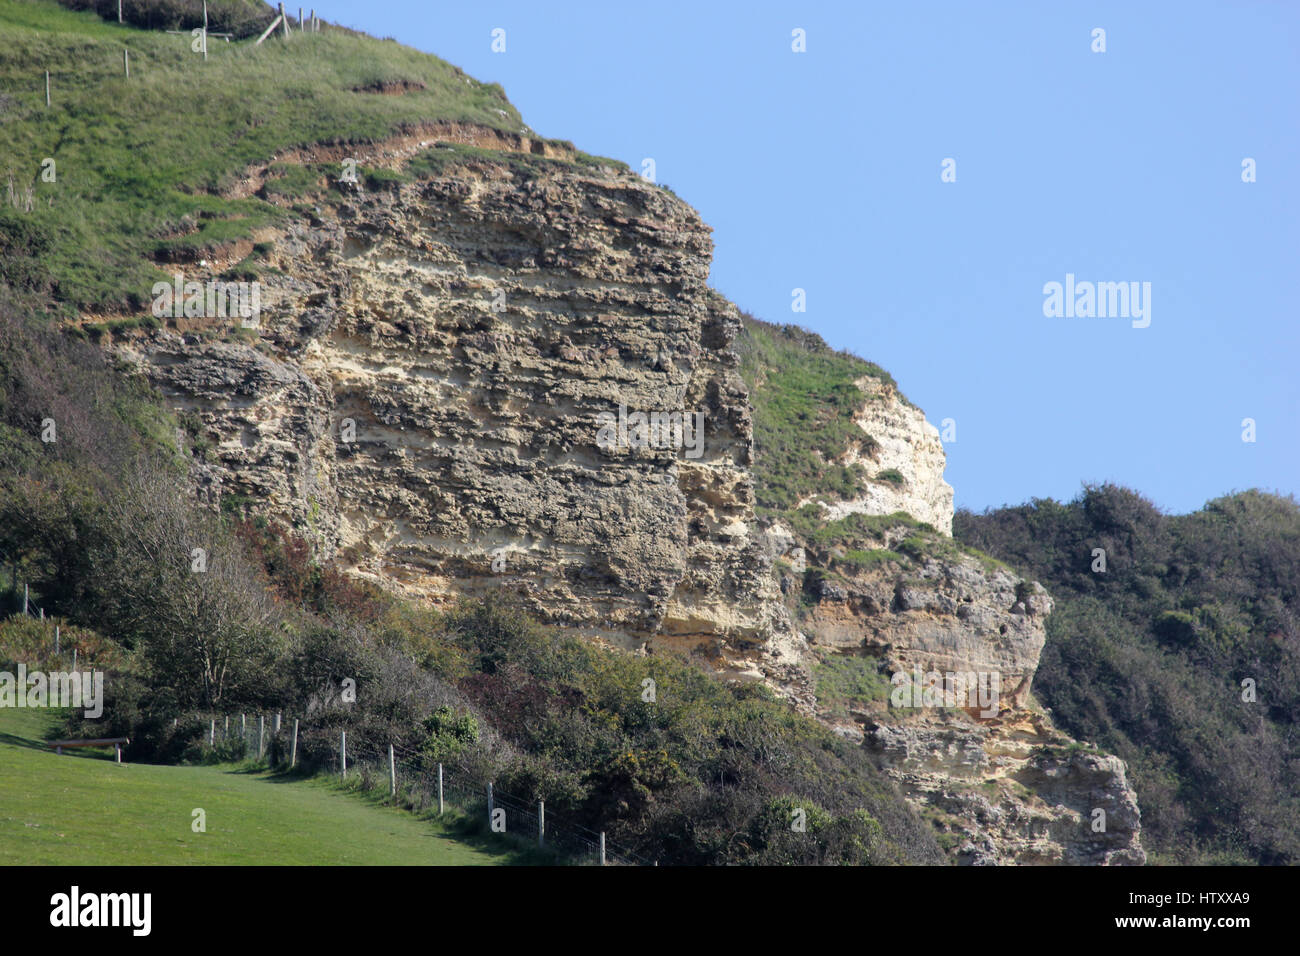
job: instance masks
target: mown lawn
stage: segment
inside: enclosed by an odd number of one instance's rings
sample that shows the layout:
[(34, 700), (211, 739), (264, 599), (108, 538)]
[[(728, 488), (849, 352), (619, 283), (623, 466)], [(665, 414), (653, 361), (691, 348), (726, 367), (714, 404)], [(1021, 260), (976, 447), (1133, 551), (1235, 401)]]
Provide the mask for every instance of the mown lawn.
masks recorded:
[[(270, 865), (501, 865), (525, 861), (517, 852), (455, 838), (445, 825), (342, 792), (326, 780), (281, 778), (232, 766), (174, 767), (113, 763), (109, 753), (79, 751), (56, 756), (43, 742), (58, 726), (57, 712), (0, 708), (0, 865), (207, 864)], [(192, 832), (193, 809), (206, 811), (206, 833)]]

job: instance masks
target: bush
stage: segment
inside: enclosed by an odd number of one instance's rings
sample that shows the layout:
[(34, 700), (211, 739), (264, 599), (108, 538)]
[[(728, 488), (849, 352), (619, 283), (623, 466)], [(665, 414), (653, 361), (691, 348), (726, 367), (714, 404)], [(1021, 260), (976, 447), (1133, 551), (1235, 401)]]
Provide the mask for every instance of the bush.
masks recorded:
[[(1191, 515), (1165, 516), (1132, 490), (1089, 485), (1075, 501), (1063, 505), (1049, 499), (977, 515), (959, 511), (953, 526), (956, 538), (995, 554), (1043, 582), (1056, 599), (1056, 610), (1047, 620), (1047, 637), (1033, 691), (1070, 735), (1095, 742), (1125, 759), (1143, 811), (1143, 841), (1154, 861), (1187, 864), (1234, 862), (1275, 864), (1300, 862), (1300, 605), (1300, 506), (1292, 499), (1250, 491), (1217, 499)], [(1106, 549), (1107, 572), (1091, 572), (1092, 549)], [(1245, 699), (1245, 680), (1255, 681), (1257, 702)]]

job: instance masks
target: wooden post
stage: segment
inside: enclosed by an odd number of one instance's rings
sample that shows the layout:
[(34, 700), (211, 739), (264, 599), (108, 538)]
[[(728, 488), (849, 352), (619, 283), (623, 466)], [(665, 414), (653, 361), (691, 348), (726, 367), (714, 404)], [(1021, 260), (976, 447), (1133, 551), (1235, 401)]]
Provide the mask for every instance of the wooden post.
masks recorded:
[(288, 19), (284, 8), (284, 4), (281, 1), (278, 5), (278, 9), (282, 28), (282, 35), (287, 39), (289, 35), (289, 28)]
[(121, 763), (121, 744), (117, 743), (115, 746), (115, 762), (119, 764)]
[(215, 746), (215, 718), (212, 718), (210, 722), (210, 735), (209, 744), (210, 748)]
[(545, 824), (545, 809), (544, 800), (539, 800), (538, 819), (538, 838), (539, 846), (544, 846)]
[(73, 651), (72, 666), (72, 671), (76, 673), (77, 667), (77, 649), (74, 645)]
[[(45, 71), (45, 86), (46, 104), (48, 108), (50, 105), (50, 78), (49, 71)], [(24, 589), (24, 614), (27, 614), (27, 586), (25, 582)]]
[(493, 784), (489, 782), (487, 786), (488, 818), (489, 828), (491, 827), (494, 808), (494, 803)]
[(120, 25), (123, 22), (122, 7), (122, 0), (118, 0), (117, 7), (117, 20)]
[(389, 750), (390, 776), (390, 797), (396, 798), (396, 782), (395, 763), (394, 748), (392, 743), (390, 743)]
[(299, 32), (304, 32), (304, 22), (303, 7), (298, 7)]
[(203, 1), (203, 17), (204, 21), (203, 25), (202, 42), (203, 57), (206, 62), (207, 56), (207, 43), (208, 23), (207, 0)]
[(600, 866), (606, 866), (606, 844), (605, 833), (603, 830), (599, 836), (599, 850)]
[(55, 633), (55, 642), (54, 651), (55, 655), (58, 655), (60, 651), (60, 627), (56, 624)]
[(129, 70), (129, 50), (124, 49), (124, 65), (125, 77), (129, 78), (130, 75)]
[(44, 608), (39, 608), (39, 618), (42, 622), (44, 619)]
[(439, 762), (438, 767), (438, 810), (440, 817), (444, 811), (443, 788), (443, 765)]
[(246, 723), (245, 714), (241, 713), (240, 732), (241, 740), (246, 740)]
[[(24, 585), (23, 608), (23, 614), (25, 618), (29, 613), (29, 586), (25, 581)], [(46, 92), (47, 106), (49, 106), (49, 75), (47, 70), (46, 75)]]
[(341, 733), (341, 779), (346, 779), (346, 732), (344, 729)]
[(229, 717), (227, 714), (224, 721), (223, 740), (228, 739), (229, 735)]
[(278, 736), (281, 729), (282, 716), (279, 712), (274, 715), (273, 726), (273, 735)]
[(265, 717), (259, 714), (259, 736), (258, 757), (259, 761), (262, 757), (264, 752), (264, 739)]
[(275, 29), (280, 24), (282, 17), (277, 17), (266, 29), (253, 46), (259, 46)]
[(299, 721), (296, 717), (295, 717), (293, 732), (291, 751), (291, 770), (296, 764), (296, 755)]
[(311, 32), (318, 32), (319, 27), (315, 10), (312, 8), (310, 13), (311, 27)]

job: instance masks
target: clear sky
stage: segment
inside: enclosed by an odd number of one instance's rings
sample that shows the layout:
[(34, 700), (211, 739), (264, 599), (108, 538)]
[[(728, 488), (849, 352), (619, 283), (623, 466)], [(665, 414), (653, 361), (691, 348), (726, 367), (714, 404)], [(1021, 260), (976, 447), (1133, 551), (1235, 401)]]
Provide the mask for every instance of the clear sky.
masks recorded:
[[(499, 81), (533, 130), (640, 168), (653, 157), (658, 179), (695, 207), (716, 231), (712, 285), (743, 308), (769, 321), (798, 323), (889, 370), (932, 422), (955, 421), (946, 474), (960, 505), (978, 510), (1037, 497), (1073, 498), (1085, 481), (1114, 481), (1135, 488), (1168, 512), (1193, 511), (1211, 497), (1251, 487), (1295, 493), (1300, 466), (1300, 269), (1300, 2), (792, 2), (470, 2), (316, 0), (322, 17), (434, 53), (485, 81)], [(1130, 318), (1045, 317), (1045, 283), (1067, 281), (1150, 283), (1149, 326), (1135, 329)], [(792, 289), (806, 289), (807, 312), (792, 313)], [(806, 53), (792, 52), (794, 29), (806, 31)], [(1257, 182), (1242, 182), (1245, 158), (1255, 160)], [(947, 158), (955, 160), (956, 182), (940, 181)], [(505, 52), (491, 50), (495, 28), (505, 30)], [(1095, 28), (1105, 29), (1105, 52), (1093, 52)], [(1255, 442), (1242, 441), (1246, 418), (1255, 420)]]

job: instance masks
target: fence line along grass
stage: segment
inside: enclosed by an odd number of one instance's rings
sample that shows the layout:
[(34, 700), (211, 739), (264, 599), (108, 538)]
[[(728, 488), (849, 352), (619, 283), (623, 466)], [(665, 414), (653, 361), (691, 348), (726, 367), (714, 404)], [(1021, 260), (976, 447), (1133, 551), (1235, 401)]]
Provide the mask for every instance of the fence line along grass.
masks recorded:
[[(58, 712), (2, 709), (0, 713), (0, 865), (167, 865), (188, 864), (291, 865), (496, 865), (529, 862), (531, 857), (518, 849), (462, 833), (458, 817), (442, 822), (340, 793), (340, 786), (321, 779), (288, 780), (234, 766), (196, 766), (116, 765), (99, 753), (55, 754), (42, 742), (58, 729)], [(194, 832), (195, 809), (204, 810), (206, 832)]]

